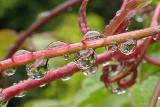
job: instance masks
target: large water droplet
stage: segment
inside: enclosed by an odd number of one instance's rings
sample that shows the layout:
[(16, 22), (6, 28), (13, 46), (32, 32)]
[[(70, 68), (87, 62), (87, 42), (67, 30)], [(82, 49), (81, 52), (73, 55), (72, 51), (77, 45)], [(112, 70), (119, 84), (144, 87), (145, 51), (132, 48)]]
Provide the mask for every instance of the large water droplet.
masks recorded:
[(134, 51), (136, 47), (137, 41), (130, 39), (125, 42), (120, 44), (119, 47), (119, 51), (124, 54), (127, 55), (132, 54)]
[(119, 85), (112, 83), (114, 84), (110, 84), (106, 85), (106, 88), (111, 92), (114, 94), (120, 95), (126, 93), (126, 91), (122, 88), (118, 86)]
[(39, 80), (44, 77), (48, 70), (48, 59), (46, 59), (40, 58), (42, 59), (38, 59), (32, 64), (27, 65), (27, 75), (32, 79)]
[[(47, 47), (48, 48), (52, 48), (60, 46), (66, 45), (66, 43), (59, 41), (53, 41), (55, 42), (51, 42)], [(69, 54), (66, 54), (63, 56), (65, 61), (69, 60), (70, 57)]]
[(71, 77), (67, 76), (65, 77), (64, 78), (63, 76), (62, 81), (67, 81), (71, 79)]
[(96, 31), (89, 31), (85, 34), (84, 38), (87, 39), (92, 40), (97, 39), (102, 37), (101, 33)]
[[(24, 61), (27, 61), (33, 57), (33, 53), (26, 50), (21, 50), (17, 51), (12, 57), (12, 60), (17, 63), (20, 63)], [(25, 56), (23, 55), (26, 54)]]
[(93, 67), (95, 66), (92, 67), (88, 69), (83, 71), (83, 74), (88, 77), (93, 76), (97, 71), (97, 67)]
[(27, 92), (25, 91), (22, 92), (15, 96), (16, 97), (21, 98), (25, 96)]
[(94, 50), (91, 48), (87, 48), (89, 49), (82, 50), (78, 53), (77, 53), (75, 62), (76, 64), (81, 70), (85, 70), (93, 66), (94, 62)]
[(16, 69), (12, 68), (7, 70), (3, 73), (7, 76), (11, 76), (15, 74), (16, 73)]

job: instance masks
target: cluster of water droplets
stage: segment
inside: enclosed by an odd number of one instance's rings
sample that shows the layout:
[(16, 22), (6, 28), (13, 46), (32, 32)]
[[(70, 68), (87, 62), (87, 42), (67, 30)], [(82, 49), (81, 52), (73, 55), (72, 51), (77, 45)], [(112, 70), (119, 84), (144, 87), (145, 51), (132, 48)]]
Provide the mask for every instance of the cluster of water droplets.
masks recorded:
[[(95, 60), (94, 58), (95, 50), (91, 48), (87, 48), (87, 49), (82, 50), (77, 53), (76, 56), (75, 62), (80, 69), (82, 70), (84, 75), (87, 76), (91, 76), (95, 74), (97, 70), (97, 68), (98, 67), (94, 66)], [(84, 41), (87, 40), (94, 40), (102, 37), (101, 33), (100, 33), (96, 31), (88, 31), (84, 36)]]
[[(121, 74), (123, 67), (123, 63), (122, 65), (119, 61), (115, 60), (110, 60), (112, 61), (109, 61), (103, 64), (103, 68), (106, 68), (102, 70), (108, 70), (103, 72), (108, 72), (108, 75), (105, 76), (108, 76), (109, 79), (111, 79), (115, 76), (117, 76), (120, 72)], [(119, 87), (117, 83), (110, 83), (112, 84), (107, 84), (106, 86), (107, 90), (108, 90), (114, 94), (121, 95), (119, 94), (124, 94), (125, 92), (125, 90), (123, 88)]]
[(114, 51), (118, 51), (125, 55), (129, 55), (133, 53), (135, 51), (137, 43), (137, 41), (132, 39), (129, 39), (125, 42), (121, 43), (117, 43), (115, 42), (111, 43), (108, 45), (110, 50)]

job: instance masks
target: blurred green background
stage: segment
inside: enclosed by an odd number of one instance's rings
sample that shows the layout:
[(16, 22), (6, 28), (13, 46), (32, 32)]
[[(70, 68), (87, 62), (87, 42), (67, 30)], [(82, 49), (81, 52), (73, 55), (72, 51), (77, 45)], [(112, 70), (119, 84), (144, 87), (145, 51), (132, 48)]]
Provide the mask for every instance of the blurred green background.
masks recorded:
[[(85, 77), (82, 73), (78, 73), (72, 76), (70, 80), (66, 81), (59, 80), (54, 82), (48, 83), (45, 87), (41, 88), (36, 88), (27, 92), (26, 96), (22, 98), (14, 98), (9, 101), (8, 107), (146, 107), (152, 94), (154, 88), (156, 83), (160, 77), (160, 68), (143, 61), (139, 68), (139, 74), (137, 82), (134, 86), (127, 90), (125, 94), (121, 95), (114, 95), (107, 91), (103, 83), (101, 83), (99, 79), (101, 74), (101, 66), (99, 66), (98, 72), (93, 76), (89, 78)], [(1, 45), (0, 52), (0, 56), (1, 60), (4, 58), (8, 51), (15, 41), (20, 33), (27, 29), (32, 23), (43, 15), (49, 10), (53, 8), (66, 0), (7, 0), (0, 0), (0, 41)], [(32, 50), (37, 50), (44, 49), (50, 42), (59, 40), (65, 42), (77, 42), (81, 40), (81, 34), (78, 26), (77, 17), (79, 6), (77, 6), (70, 9), (66, 12), (62, 14), (55, 18), (50, 22), (38, 31), (30, 38), (24, 43), (23, 49)], [(92, 29), (99, 31), (102, 31), (104, 27), (115, 14), (118, 9), (120, 8), (121, 4), (120, 0), (91, 0), (88, 7), (87, 12), (87, 18), (88, 22)], [(143, 15), (138, 13), (129, 29), (129, 30), (133, 30), (141, 28), (148, 27), (151, 19), (152, 13)], [(24, 67), (19, 67), (17, 70), (15, 75), (8, 78), (9, 80), (9, 86), (19, 81), (27, 78)], [(157, 50), (160, 49), (160, 43), (155, 43), (149, 48), (148, 53), (156, 58), (160, 57), (160, 51)], [(68, 62), (63, 61), (61, 57), (53, 59), (52, 65), (56, 68), (62, 66)], [(160, 0), (154, 0), (150, 6), (154, 9), (157, 4)], [(96, 54), (103, 52), (103, 49), (98, 49)], [(158, 104), (157, 107), (160, 107)]]

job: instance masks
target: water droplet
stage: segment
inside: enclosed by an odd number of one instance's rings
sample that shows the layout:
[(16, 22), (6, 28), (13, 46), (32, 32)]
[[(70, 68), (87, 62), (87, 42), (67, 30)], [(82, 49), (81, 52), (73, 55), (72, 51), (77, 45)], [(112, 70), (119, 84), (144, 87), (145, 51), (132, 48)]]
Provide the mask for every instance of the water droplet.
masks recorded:
[(50, 12), (46, 11), (44, 12), (43, 12), (38, 15), (38, 19), (40, 19), (45, 17), (49, 15), (49, 13)]
[(159, 95), (158, 100), (160, 100), (160, 96)]
[(84, 71), (83, 70), (83, 74), (88, 77), (93, 76), (97, 71), (97, 67), (92, 67), (88, 69)]
[(43, 84), (38, 87), (45, 87), (46, 85), (47, 84)]
[[(20, 50), (18, 51), (12, 56), (12, 60), (17, 63), (21, 63), (23, 61), (27, 61), (33, 57), (33, 53), (26, 50)], [(23, 55), (26, 54), (25, 56)]]
[(27, 53), (31, 53), (29, 51), (25, 50), (19, 50), (13, 55), (15, 56), (22, 55)]
[(67, 81), (71, 79), (71, 77), (67, 76), (65, 77), (64, 78), (63, 76), (62, 81)]
[(130, 39), (125, 42), (120, 44), (118, 49), (119, 49), (120, 52), (126, 55), (133, 54), (131, 53), (135, 50), (137, 42), (137, 41)]
[(106, 70), (103, 72), (108, 72), (108, 77), (111, 78), (112, 78), (117, 75), (121, 72), (123, 68), (123, 63), (122, 65), (119, 61), (115, 60), (111, 60), (113, 61), (109, 61), (103, 64), (103, 70)]
[(139, 22), (143, 22), (144, 21), (144, 17), (141, 15), (137, 15), (135, 18), (136, 21)]
[[(59, 41), (53, 41), (55, 42), (51, 42), (47, 47), (48, 48), (52, 48), (60, 46), (66, 45), (66, 43)], [(65, 61), (69, 60), (69, 56), (70, 58), (69, 54), (66, 54), (63, 56)]]
[(27, 74), (29, 77), (29, 78), (33, 79), (38, 80), (42, 79), (44, 77), (48, 70), (48, 59), (45, 59), (42, 58), (38, 59), (32, 64), (27, 65)]
[(9, 101), (0, 101), (0, 107), (7, 107)]
[(94, 50), (91, 48), (87, 48), (89, 49), (82, 50), (78, 53), (77, 53), (75, 62), (76, 64), (81, 70), (85, 70), (93, 66), (94, 62)]
[(108, 49), (112, 51), (117, 51), (119, 47), (119, 43), (115, 42), (113, 42), (108, 45), (109, 48)]
[(101, 33), (96, 31), (88, 31), (85, 35), (85, 37), (84, 35), (85, 39), (87, 39), (92, 40), (97, 39), (102, 37)]
[(25, 96), (27, 92), (25, 91), (22, 92), (15, 96), (16, 97), (21, 98)]
[(120, 88), (117, 84), (113, 83), (114, 84), (107, 84), (106, 87), (108, 90), (114, 94), (121, 95), (121, 94), (125, 94), (126, 92), (124, 89)]
[(66, 54), (63, 56), (65, 61), (68, 61), (70, 57), (69, 54)]
[(11, 76), (15, 74), (16, 73), (16, 69), (14, 68), (12, 68), (7, 70), (3, 73), (7, 76)]
[(59, 41), (54, 41), (50, 43), (47, 47), (48, 48), (52, 48), (60, 46), (66, 45), (66, 43)]

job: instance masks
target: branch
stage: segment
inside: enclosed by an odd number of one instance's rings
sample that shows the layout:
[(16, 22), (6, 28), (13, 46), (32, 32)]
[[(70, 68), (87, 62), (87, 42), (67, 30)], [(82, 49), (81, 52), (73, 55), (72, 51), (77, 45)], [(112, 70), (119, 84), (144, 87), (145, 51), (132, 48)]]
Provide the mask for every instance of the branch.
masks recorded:
[(128, 32), (127, 33), (123, 33), (107, 37), (105, 37), (95, 40), (90, 40), (77, 43), (72, 44), (68, 44), (61, 46), (53, 48), (51, 48), (34, 52), (30, 52), (22, 55), (14, 56), (11, 58), (7, 59), (3, 61), (0, 61), (0, 72), (1, 72), (7, 69), (19, 66), (24, 65), (31, 62), (31, 61), (35, 60), (39, 58), (47, 58), (59, 56), (69, 53), (73, 53), (84, 49), (87, 48), (93, 48), (93, 49), (101, 47), (111, 43), (116, 42), (121, 43), (119, 42), (124, 42), (129, 39), (139, 39), (159, 33), (160, 26), (154, 26), (156, 27), (152, 27), (140, 30)]
[[(49, 71), (45, 76), (45, 77), (40, 80), (33, 80), (31, 79), (25, 80), (21, 82), (2, 90), (2, 92), (0, 94), (0, 101), (8, 100), (18, 94), (27, 90), (29, 90), (33, 88), (35, 88), (41, 85), (48, 83), (52, 81), (57, 80), (64, 77), (69, 76), (70, 76), (75, 73), (79, 71), (78, 66), (77, 68), (76, 64), (72, 63), (70, 64), (69, 64), (63, 67), (59, 68), (58, 69), (53, 71)], [(111, 59), (113, 55), (113, 52), (109, 51), (105, 53), (97, 56), (96, 59), (95, 65), (100, 64), (106, 61)]]
[(160, 96), (160, 80), (158, 81), (156, 86), (152, 97), (148, 106), (149, 107), (155, 107), (159, 96)]
[(61, 4), (53, 9), (53, 10), (50, 11), (48, 15), (43, 18), (39, 20), (34, 23), (33, 24), (30, 28), (28, 28), (25, 32), (20, 35), (18, 36), (20, 36), (14, 45), (10, 50), (7, 56), (5, 57), (7, 58), (11, 57), (21, 46), (28, 37), (32, 36), (33, 31), (34, 32), (43, 26), (47, 23), (53, 18), (65, 11), (67, 11), (67, 9), (71, 7), (76, 5), (77, 4), (81, 3), (82, 0), (67, 0), (67, 1), (62, 4)]

